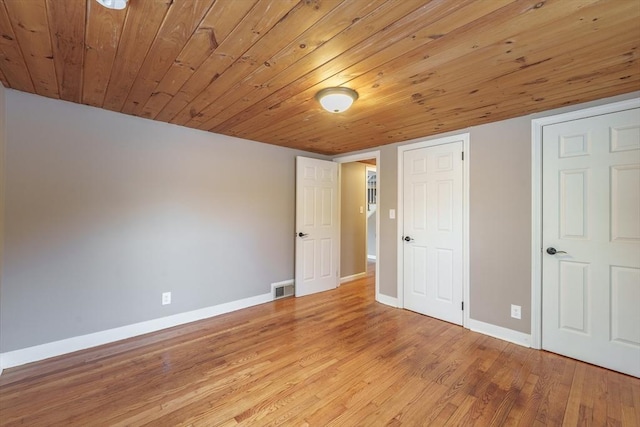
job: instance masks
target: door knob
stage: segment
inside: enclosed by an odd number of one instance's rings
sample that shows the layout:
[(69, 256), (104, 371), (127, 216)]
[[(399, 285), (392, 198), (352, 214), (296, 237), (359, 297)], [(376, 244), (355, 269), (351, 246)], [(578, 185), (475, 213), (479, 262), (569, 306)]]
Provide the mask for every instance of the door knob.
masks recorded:
[(309, 235), (307, 233), (299, 232), (298, 235), (298, 237), (302, 237), (300, 238), (305, 237)]
[(563, 251), (558, 251), (554, 248), (552, 247), (548, 247), (546, 251), (547, 253), (551, 255), (560, 254), (567, 254), (567, 252)]
[(409, 242), (415, 240), (409, 236), (405, 236), (403, 239), (404, 241)]

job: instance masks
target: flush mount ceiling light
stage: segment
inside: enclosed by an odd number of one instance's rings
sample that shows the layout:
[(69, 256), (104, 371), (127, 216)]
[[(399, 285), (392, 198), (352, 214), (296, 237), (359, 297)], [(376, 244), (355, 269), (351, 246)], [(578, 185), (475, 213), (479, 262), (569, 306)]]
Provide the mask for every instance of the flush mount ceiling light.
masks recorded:
[(120, 10), (126, 8), (128, 0), (96, 0), (98, 3), (107, 8), (110, 9)]
[(325, 110), (334, 113), (339, 113), (347, 110), (358, 97), (358, 93), (350, 88), (342, 87), (331, 87), (320, 90), (316, 95), (316, 98)]

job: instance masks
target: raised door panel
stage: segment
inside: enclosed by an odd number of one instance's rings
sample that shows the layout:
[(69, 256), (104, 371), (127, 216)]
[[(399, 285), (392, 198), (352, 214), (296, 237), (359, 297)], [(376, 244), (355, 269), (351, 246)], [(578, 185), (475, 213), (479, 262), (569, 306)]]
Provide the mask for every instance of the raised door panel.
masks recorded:
[(558, 310), (559, 328), (572, 333), (589, 334), (590, 326), (589, 320), (590, 314), (590, 293), (589, 264), (585, 263), (568, 261), (560, 261), (560, 270), (558, 287), (559, 291), (558, 298)]

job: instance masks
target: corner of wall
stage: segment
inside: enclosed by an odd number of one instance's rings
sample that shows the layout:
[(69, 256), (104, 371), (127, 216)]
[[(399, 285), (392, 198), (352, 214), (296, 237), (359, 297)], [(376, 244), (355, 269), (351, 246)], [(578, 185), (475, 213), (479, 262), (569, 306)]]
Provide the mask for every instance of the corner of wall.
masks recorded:
[[(3, 266), (4, 246), (4, 223), (5, 201), (5, 152), (7, 132), (6, 131), (6, 106), (5, 89), (1, 82), (0, 85), (0, 302), (2, 298)], [(0, 339), (0, 375), (3, 367), (1, 351), (2, 353), (2, 344)], [(0, 320), (1, 318), (1, 303), (0, 305)]]

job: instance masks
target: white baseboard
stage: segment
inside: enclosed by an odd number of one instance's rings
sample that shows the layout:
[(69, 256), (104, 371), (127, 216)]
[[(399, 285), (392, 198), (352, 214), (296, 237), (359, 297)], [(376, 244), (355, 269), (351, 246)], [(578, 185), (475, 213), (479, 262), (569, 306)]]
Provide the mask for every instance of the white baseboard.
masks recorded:
[(397, 298), (392, 297), (382, 294), (377, 293), (376, 296), (376, 301), (377, 301), (381, 303), (392, 307), (397, 308), (399, 307)]
[(377, 260), (377, 256), (375, 255), (367, 255), (367, 259), (372, 260)]
[(470, 330), (520, 345), (526, 347), (531, 347), (531, 335), (509, 329), (469, 318), (469, 322), (468, 326)]
[(362, 273), (355, 274), (353, 275), (347, 276), (340, 278), (340, 284), (366, 277), (367, 273), (366, 272), (362, 272)]
[(200, 320), (268, 302), (273, 301), (273, 297), (271, 293), (264, 294), (187, 312), (125, 326), (57, 341), (4, 353), (0, 353), (0, 372), (4, 369), (21, 365), (109, 343)]

